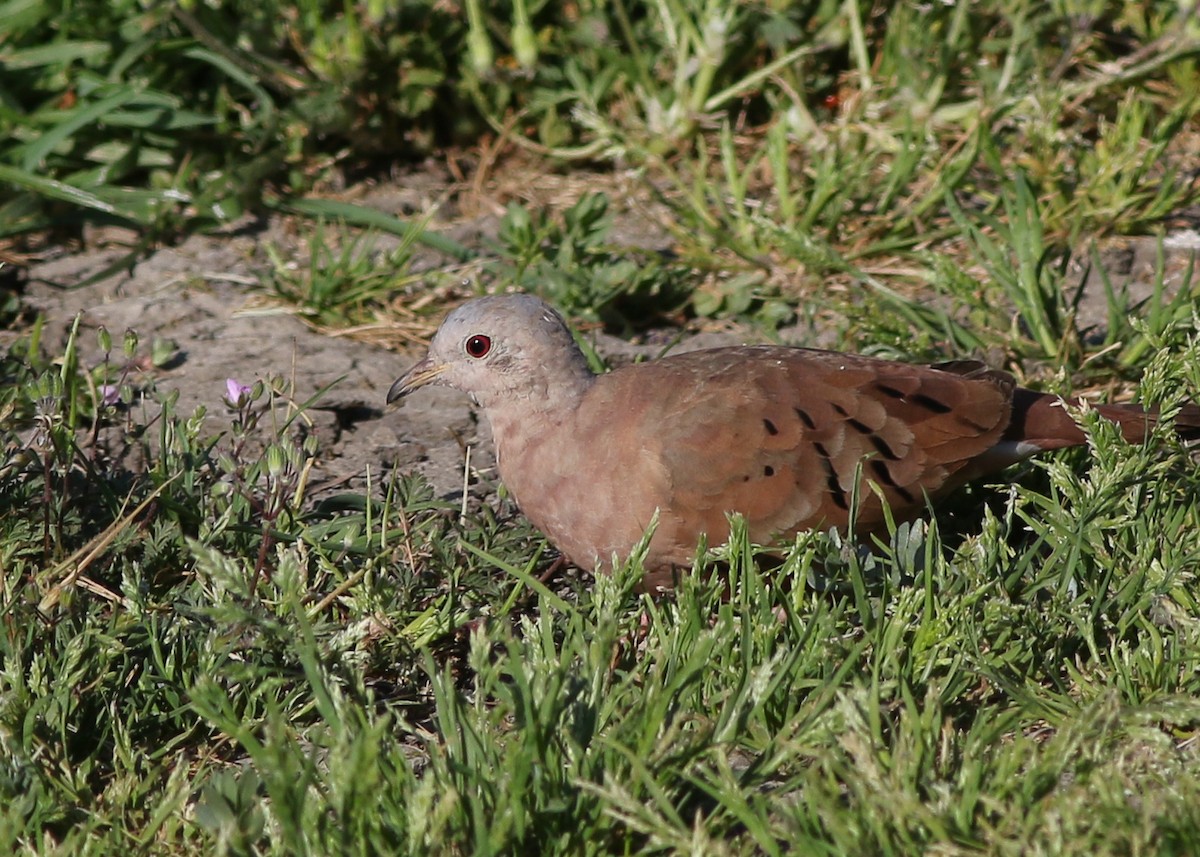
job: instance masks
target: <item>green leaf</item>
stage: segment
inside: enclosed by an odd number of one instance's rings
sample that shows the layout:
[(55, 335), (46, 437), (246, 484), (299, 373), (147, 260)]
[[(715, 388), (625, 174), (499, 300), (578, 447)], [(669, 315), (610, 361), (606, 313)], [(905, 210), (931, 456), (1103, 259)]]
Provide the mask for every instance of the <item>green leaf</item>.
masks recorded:
[(131, 101), (138, 96), (138, 91), (129, 87), (90, 105), (78, 108), (49, 130), (44, 133), (26, 148), (22, 163), (25, 170), (31, 171), (43, 166), (44, 158), (62, 142), (69, 138), (80, 128), (94, 124), (119, 107)]
[(8, 165), (0, 164), (0, 181), (7, 182), (46, 196), (107, 214), (120, 215), (118, 209), (91, 193), (58, 181), (33, 174)]
[[(284, 210), (312, 217), (343, 221), (347, 224), (379, 229), (405, 238), (416, 229), (412, 224), (377, 210), (358, 205), (332, 200), (310, 198), (297, 200), (277, 202), (276, 206)], [(476, 257), (474, 251), (448, 237), (424, 230), (419, 230), (414, 239), (459, 261), (468, 261)]]
[(46, 66), (64, 66), (77, 61), (97, 60), (107, 55), (111, 49), (108, 43), (97, 41), (69, 41), (11, 52), (0, 56), (0, 67), (10, 71), (35, 68)]

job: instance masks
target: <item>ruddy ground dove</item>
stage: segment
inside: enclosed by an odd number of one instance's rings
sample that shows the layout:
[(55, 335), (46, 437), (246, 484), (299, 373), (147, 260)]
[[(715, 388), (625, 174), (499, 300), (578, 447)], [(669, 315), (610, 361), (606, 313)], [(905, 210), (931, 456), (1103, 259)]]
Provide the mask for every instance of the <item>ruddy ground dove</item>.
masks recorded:
[[(972, 479), (995, 472), (1036, 453), (1085, 443), (1085, 436), (1057, 397), (1019, 387), (1010, 375), (969, 360), (922, 366), (820, 350), (779, 346), (724, 347), (679, 354), (594, 375), (559, 313), (535, 296), (516, 294), (475, 299), (449, 313), (432, 340), (427, 357), (394, 383), (387, 395), (388, 404), (427, 384), (446, 385), (469, 394), (491, 422), (500, 476), (523, 512), (572, 563), (589, 568), (629, 553), (658, 513), (646, 560), (648, 586), (669, 585), (674, 569), (691, 566), (702, 533), (713, 546), (729, 537), (728, 513), (741, 513), (756, 544), (780, 543), (803, 529), (847, 526), (856, 476), (859, 480), (856, 526), (867, 532), (885, 520), (881, 499), (866, 483), (874, 483), (898, 520), (921, 513), (931, 501)], [(1153, 418), (1136, 405), (1099, 405), (1099, 414), (1118, 423), (1127, 440), (1142, 440)], [(1200, 411), (1189, 407), (1176, 423), (1185, 436), (1200, 436)]]

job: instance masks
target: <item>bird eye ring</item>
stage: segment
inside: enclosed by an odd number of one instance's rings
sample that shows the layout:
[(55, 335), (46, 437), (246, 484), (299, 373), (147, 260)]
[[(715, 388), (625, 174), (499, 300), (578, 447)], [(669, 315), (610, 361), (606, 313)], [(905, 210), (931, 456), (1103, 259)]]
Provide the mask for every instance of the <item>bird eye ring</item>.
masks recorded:
[(484, 335), (473, 335), (466, 340), (465, 347), (465, 351), (470, 357), (478, 359), (487, 355), (491, 349), (491, 342), (490, 338)]

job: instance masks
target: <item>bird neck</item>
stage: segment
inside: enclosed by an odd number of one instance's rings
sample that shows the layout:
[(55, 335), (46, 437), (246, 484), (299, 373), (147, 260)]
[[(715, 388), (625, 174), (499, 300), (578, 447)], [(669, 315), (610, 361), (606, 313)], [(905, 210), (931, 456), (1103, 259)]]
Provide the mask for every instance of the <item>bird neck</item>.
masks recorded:
[(556, 367), (540, 367), (527, 375), (505, 392), (480, 402), (491, 426), (493, 438), (498, 457), (503, 461), (536, 453), (544, 438), (570, 424), (582, 401), (597, 379), (581, 356), (578, 363), (562, 364)]

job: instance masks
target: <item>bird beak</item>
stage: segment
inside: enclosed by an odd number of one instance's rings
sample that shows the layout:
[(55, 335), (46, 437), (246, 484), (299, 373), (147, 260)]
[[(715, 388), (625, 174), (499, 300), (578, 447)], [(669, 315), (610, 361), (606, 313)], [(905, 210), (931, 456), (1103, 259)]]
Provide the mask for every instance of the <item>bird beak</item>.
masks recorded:
[(389, 406), (413, 391), (436, 381), (446, 369), (447, 365), (434, 362), (431, 357), (427, 357), (415, 365), (405, 374), (394, 382), (387, 393), (386, 402)]

